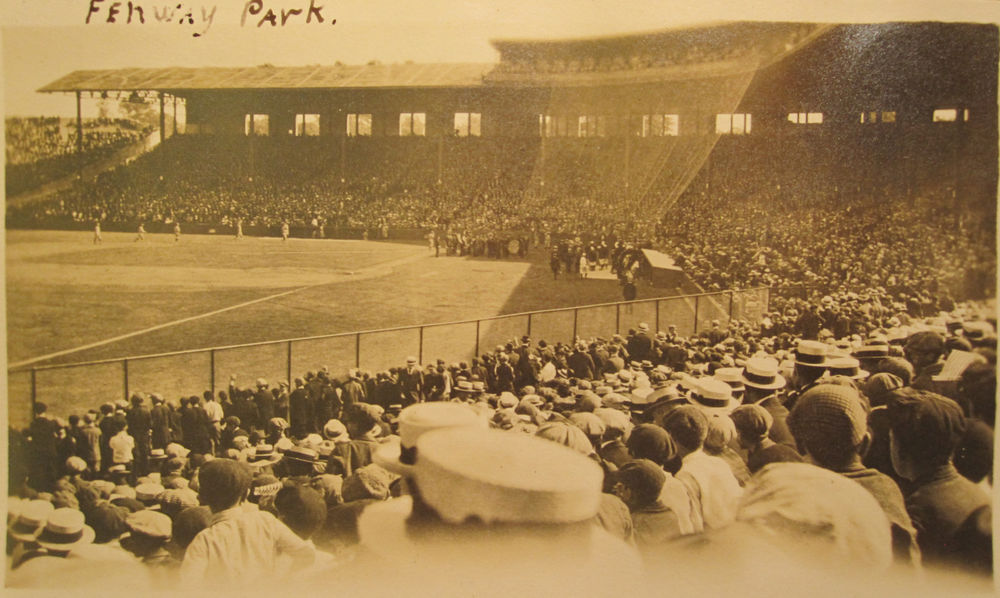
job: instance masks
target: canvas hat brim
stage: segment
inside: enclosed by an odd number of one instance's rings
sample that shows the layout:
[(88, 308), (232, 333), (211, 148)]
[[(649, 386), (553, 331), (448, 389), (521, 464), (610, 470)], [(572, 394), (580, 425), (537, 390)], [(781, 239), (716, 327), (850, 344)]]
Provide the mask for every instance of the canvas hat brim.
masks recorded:
[(413, 466), (400, 462), (402, 450), (401, 443), (399, 437), (392, 437), (378, 446), (372, 454), (373, 462), (395, 474), (406, 477), (412, 475)]

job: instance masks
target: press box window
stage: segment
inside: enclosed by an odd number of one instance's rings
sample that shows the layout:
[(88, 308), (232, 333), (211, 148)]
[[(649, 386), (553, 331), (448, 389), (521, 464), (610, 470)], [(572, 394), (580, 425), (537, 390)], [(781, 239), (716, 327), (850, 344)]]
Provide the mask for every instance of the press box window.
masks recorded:
[(347, 114), (347, 136), (351, 137), (360, 136), (372, 136), (372, 114)]
[(547, 137), (561, 137), (566, 136), (572, 132), (572, 119), (567, 127), (567, 116), (539, 115), (539, 130), (540, 136)]
[(799, 112), (797, 113), (789, 113), (787, 118), (789, 122), (796, 124), (822, 124), (823, 120), (823, 113), (815, 112)]
[(320, 114), (296, 114), (295, 119), (295, 123), (294, 136), (320, 136)]
[(958, 121), (960, 116), (963, 122), (967, 122), (969, 119), (969, 110), (964, 108), (961, 112), (957, 109), (936, 109), (933, 113), (932, 122), (954, 122)]
[(677, 136), (679, 127), (679, 116), (675, 114), (655, 114), (651, 115), (642, 115), (642, 121), (641, 136), (645, 137), (650, 136)]
[(399, 136), (425, 136), (426, 132), (426, 113), (401, 113), (399, 119)]
[(481, 113), (455, 113), (454, 118), (454, 131), (456, 136), (463, 137), (472, 136), (477, 137), (481, 136)]
[(716, 121), (716, 134), (729, 134), (738, 135), (749, 134), (751, 131), (751, 114), (717, 114)]
[(269, 116), (265, 114), (245, 114), (245, 136), (265, 136), (269, 135)]

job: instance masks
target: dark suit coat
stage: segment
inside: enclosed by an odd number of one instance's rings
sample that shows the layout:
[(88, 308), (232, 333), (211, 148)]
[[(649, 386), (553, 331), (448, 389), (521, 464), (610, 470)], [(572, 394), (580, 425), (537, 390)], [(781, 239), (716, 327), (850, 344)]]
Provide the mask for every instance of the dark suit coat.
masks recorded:
[(314, 423), (313, 404), (307, 391), (304, 387), (295, 389), (289, 397), (289, 412), (291, 432), (293, 436), (303, 436), (311, 432), (315, 429)]
[(576, 351), (567, 358), (567, 364), (573, 377), (587, 380), (591, 380), (595, 378), (595, 369), (593, 360), (588, 353), (580, 351)]
[(404, 400), (404, 406), (417, 402), (422, 402), (424, 398), (424, 375), (421, 369), (414, 367), (412, 371), (404, 368), (400, 370), (397, 375), (399, 384)]
[(268, 389), (262, 388), (257, 391), (254, 397), (254, 402), (258, 411), (259, 427), (264, 428), (270, 420), (276, 416), (276, 404), (273, 393)]
[(971, 554), (972, 547), (965, 544), (956, 537), (961, 527), (974, 512), (991, 504), (989, 495), (977, 485), (958, 474), (954, 467), (949, 463), (916, 480), (916, 489), (906, 497), (906, 508), (917, 531), (917, 539), (925, 564), (960, 564), (964, 561), (976, 559), (979, 555)]
[(647, 334), (642, 332), (638, 332), (627, 341), (627, 349), (631, 360), (635, 361), (652, 360), (654, 356), (652, 354), (653, 342), (651, 337)]

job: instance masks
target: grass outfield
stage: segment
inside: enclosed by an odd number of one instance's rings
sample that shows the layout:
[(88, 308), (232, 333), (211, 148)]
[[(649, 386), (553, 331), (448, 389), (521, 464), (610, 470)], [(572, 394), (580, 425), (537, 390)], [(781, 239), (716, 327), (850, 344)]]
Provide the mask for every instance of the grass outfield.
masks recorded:
[[(48, 365), (356, 331), (489, 317), (533, 310), (619, 301), (620, 289), (614, 280), (552, 279), (544, 250), (535, 250), (527, 261), (432, 257), (424, 246), (366, 241), (254, 238), (185, 235), (176, 243), (171, 235), (147, 235), (146, 242), (134, 243), (135, 234), (105, 233), (103, 245), (93, 245), (91, 232), (7, 231), (7, 363), (12, 366)], [(234, 373), (244, 382), (261, 374), (273, 380), (287, 378), (288, 345), (217, 352), (213, 368), (207, 353), (129, 363), (128, 389), (160, 392), (169, 398), (200, 393), (214, 381), (221, 389)], [(38, 397), (61, 415), (124, 396), (124, 371), (120, 364), (37, 372)], [(337, 373), (355, 364), (354, 335), (344, 338), (296, 343), (292, 348), (292, 377), (325, 364)], [(417, 330), (362, 336), (362, 366), (374, 370), (401, 363), (406, 354), (417, 353), (420, 340)], [(476, 348), (475, 324), (425, 329), (423, 360), (442, 357), (450, 361), (470, 357)], [(484, 323), (479, 332), (479, 351), (526, 332), (526, 317)], [(573, 315), (566, 312), (533, 319), (532, 337), (571, 341)], [(9, 410), (12, 423), (25, 422), (30, 398), (30, 375), (14, 374), (9, 381)], [(579, 334), (613, 334), (617, 322), (613, 308), (580, 313), (577, 323)], [(661, 322), (674, 321), (685, 327), (694, 323), (690, 305), (676, 302), (661, 304)], [(623, 329), (656, 317), (653, 305), (626, 308), (618, 325)], [(639, 298), (675, 294), (642, 286)], [(704, 318), (719, 314), (702, 309)]]

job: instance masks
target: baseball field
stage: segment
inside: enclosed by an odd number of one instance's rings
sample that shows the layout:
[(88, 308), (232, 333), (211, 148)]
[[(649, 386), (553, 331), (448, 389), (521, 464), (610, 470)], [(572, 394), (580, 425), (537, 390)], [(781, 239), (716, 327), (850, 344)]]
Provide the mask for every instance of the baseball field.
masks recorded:
[[(32, 392), (58, 416), (80, 411), (135, 391), (158, 392), (170, 399), (225, 387), (232, 374), (244, 385), (261, 376), (275, 383), (326, 366), (336, 375), (357, 364), (369, 371), (402, 364), (407, 355), (419, 356), (424, 363), (439, 357), (458, 362), (530, 331), (532, 337), (567, 342), (574, 336), (607, 335), (633, 327), (639, 320), (690, 328), (695, 324), (692, 299), (550, 313), (532, 316), (495, 317), (529, 311), (620, 301), (620, 290), (615, 280), (562, 276), (553, 281), (545, 249), (534, 248), (526, 261), (435, 256), (423, 245), (385, 242), (313, 239), (243, 238), (208, 235), (149, 235), (137, 242), (133, 233), (103, 233), (103, 242), (95, 245), (92, 232), (10, 231), (6, 233), (8, 404), (10, 420), (15, 425), (27, 422)], [(702, 301), (698, 321), (724, 316), (722, 301)], [(639, 299), (671, 295), (677, 292), (641, 285)], [(420, 328), (405, 327), (486, 318), (490, 320)], [(51, 369), (47, 366), (104, 360), (99, 364)], [(211, 351), (201, 349), (254, 343), (266, 344)], [(178, 355), (150, 358), (135, 357), (184, 351)], [(284, 339), (309, 339), (275, 343)]]

